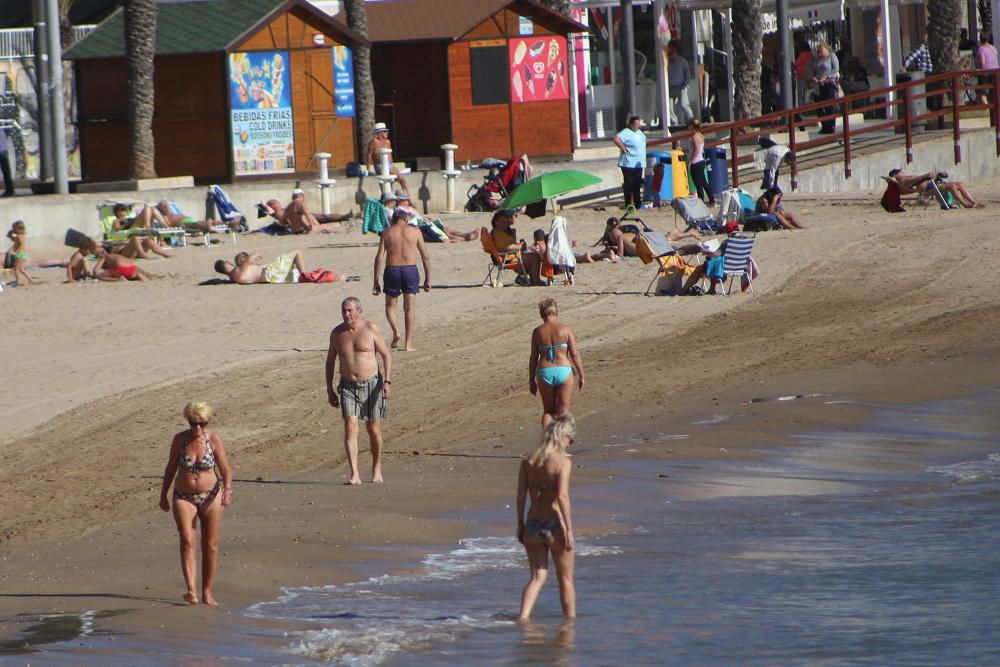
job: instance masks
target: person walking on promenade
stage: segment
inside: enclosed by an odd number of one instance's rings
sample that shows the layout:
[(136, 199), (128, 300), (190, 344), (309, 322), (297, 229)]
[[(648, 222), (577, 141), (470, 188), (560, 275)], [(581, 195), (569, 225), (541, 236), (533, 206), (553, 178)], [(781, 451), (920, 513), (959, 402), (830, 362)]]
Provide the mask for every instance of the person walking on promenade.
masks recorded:
[[(566, 413), (555, 418), (545, 427), (540, 443), (533, 453), (521, 460), (516, 500), (517, 512), (517, 538), (524, 546), (529, 560), (530, 578), (522, 593), (519, 620), (525, 620), (529, 618), (548, 573), (548, 555), (551, 551), (560, 589), (560, 600), (565, 618), (576, 617), (576, 600), (574, 582), (574, 538), (572, 526), (569, 487), (572, 464), (566, 449), (575, 442), (576, 426), (572, 414)], [(530, 496), (531, 503), (525, 515), (525, 499)]]
[[(360, 300), (352, 296), (345, 299), (341, 305), (342, 323), (332, 330), (325, 370), (328, 399), (331, 406), (341, 408), (344, 425), (344, 444), (350, 471), (348, 485), (361, 484), (358, 466), (358, 444), (359, 418), (366, 422), (373, 459), (372, 478), (373, 483), (382, 483), (381, 456), (383, 438), (379, 422), (387, 416), (388, 401), (391, 394), (391, 354), (378, 327), (363, 317)], [(340, 361), (340, 381), (335, 390), (333, 382), (338, 357)], [(381, 358), (384, 375), (379, 372), (378, 358)]]
[(614, 142), (620, 151), (619, 165), (623, 175), (623, 192), (625, 201), (626, 211), (630, 212), (640, 208), (642, 197), (643, 175), (646, 162), (646, 137), (641, 128), (641, 120), (638, 116), (630, 115), (626, 127), (619, 132), (614, 138)]
[[(408, 224), (410, 215), (404, 210), (398, 209), (393, 212), (390, 226), (382, 233), (374, 264), (374, 279), (373, 294), (377, 296), (384, 290), (385, 296), (385, 313), (393, 334), (391, 347), (395, 349), (399, 346), (400, 338), (396, 315), (397, 298), (403, 293), (405, 333), (404, 351), (416, 351), (412, 344), (415, 321), (415, 298), (420, 288), (420, 275), (416, 265), (416, 259), (419, 254), (424, 270), (423, 290), (430, 292), (430, 260), (424, 245), (423, 236), (417, 227)], [(378, 280), (382, 272), (384, 288)]]
[(532, 333), (529, 367), (529, 388), (532, 395), (541, 394), (543, 404), (542, 427), (546, 426), (553, 418), (568, 412), (573, 392), (573, 375), (576, 374), (576, 382), (582, 392), (585, 383), (583, 365), (571, 326), (558, 322), (558, 307), (555, 299), (547, 298), (539, 302), (539, 313), (543, 321)]
[(222, 440), (216, 433), (206, 429), (213, 415), (213, 409), (205, 402), (191, 402), (184, 407), (183, 414), (190, 427), (174, 436), (163, 477), (159, 505), (164, 512), (170, 511), (171, 505), (168, 499), (168, 491), (173, 481), (173, 513), (180, 539), (181, 567), (187, 590), (182, 598), (190, 604), (197, 604), (199, 600), (196, 590), (197, 559), (196, 555), (197, 523), (201, 521), (202, 575), (200, 602), (211, 605), (217, 604), (212, 592), (218, 555), (218, 540), (224, 508), (233, 502), (233, 480), (231, 470)]

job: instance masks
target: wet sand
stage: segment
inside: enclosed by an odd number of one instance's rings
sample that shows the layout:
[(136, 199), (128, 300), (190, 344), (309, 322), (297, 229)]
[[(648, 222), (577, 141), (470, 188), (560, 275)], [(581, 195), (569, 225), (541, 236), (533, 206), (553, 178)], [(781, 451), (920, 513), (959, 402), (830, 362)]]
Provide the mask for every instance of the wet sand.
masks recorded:
[[(738, 409), (751, 417), (731, 427), (724, 420), (711, 437), (580, 454), (586, 456), (699, 459), (755, 457), (757, 447), (775, 445), (789, 429), (822, 427), (830, 415), (808, 400), (743, 403), (751, 398), (847, 391), (895, 401), (947, 396), (996, 376), (1000, 278), (993, 271), (1000, 250), (991, 209), (945, 213), (929, 209), (891, 216), (872, 205), (797, 202), (789, 196), (788, 207), (806, 213), (807, 231), (762, 233), (753, 252), (763, 271), (752, 295), (688, 298), (642, 297), (654, 269), (637, 263), (581, 265), (574, 287), (480, 289), (487, 263), (478, 243), (431, 245), (433, 292), (419, 295), (418, 352), (395, 355), (394, 396), (387, 424), (386, 484), (346, 488), (339, 415), (326, 405), (322, 365), (329, 328), (339, 322), (338, 305), (347, 294), (361, 295), (367, 315), (387, 331), (380, 301), (370, 296), (373, 238), (356, 232), (305, 239), (242, 237), (237, 248), (273, 254), (302, 244), (309, 264), (363, 277), (360, 282), (291, 286), (200, 286), (215, 259), (234, 254), (233, 246), (182, 249), (175, 259), (144, 262), (142, 268), (168, 277), (150, 284), (62, 285), (56, 272), (37, 272), (45, 284), (4, 294), (6, 346), (0, 359), (13, 381), (0, 388), (5, 463), (0, 471), (0, 617), (22, 612), (130, 609), (114, 626), (179, 642), (191, 628), (229, 623), (241, 606), (276, 596), (279, 586), (336, 583), (377, 562), (381, 545), (443, 543), (475, 530), (458, 512), (512, 497), (516, 456), (533, 445), (540, 408), (526, 388), (527, 343), (541, 297), (554, 296), (582, 344), (588, 388), (573, 401), (584, 442), (622, 429), (656, 434)], [(184, 608), (173, 520), (154, 508), (171, 435), (184, 427), (179, 409), (191, 399), (209, 400), (219, 412), (213, 427), (226, 441), (236, 476), (236, 503), (224, 519), (217, 592), (222, 609)], [(587, 245), (600, 235), (607, 212), (572, 211), (570, 234)], [(647, 223), (661, 231), (673, 226), (672, 214), (642, 212)], [(484, 218), (456, 216), (447, 223), (464, 230), (483, 224)], [(575, 483), (598, 482), (605, 473), (582, 467)], [(861, 419), (863, 407), (837, 412), (837, 419)], [(517, 227), (524, 238), (536, 225), (523, 219)], [(370, 459), (362, 436), (363, 479)], [(0, 637), (15, 630), (10, 623), (0, 623)], [(990, 183), (984, 193), (1000, 193), (1000, 183)]]

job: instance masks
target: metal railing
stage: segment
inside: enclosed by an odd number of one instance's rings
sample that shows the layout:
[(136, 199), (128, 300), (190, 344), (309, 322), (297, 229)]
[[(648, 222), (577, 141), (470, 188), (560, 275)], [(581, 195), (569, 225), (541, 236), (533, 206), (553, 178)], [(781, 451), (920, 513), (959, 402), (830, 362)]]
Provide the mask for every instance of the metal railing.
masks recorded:
[[(907, 165), (913, 161), (914, 125), (936, 123), (941, 130), (950, 118), (954, 143), (954, 162), (961, 164), (961, 117), (984, 111), (989, 111), (990, 126), (996, 129), (1000, 99), (1000, 70), (973, 70), (937, 74), (923, 78), (814, 103), (753, 118), (726, 123), (704, 124), (701, 129), (706, 136), (706, 147), (723, 146), (729, 149), (728, 159), (733, 187), (739, 187), (739, 166), (752, 160), (754, 149), (747, 144), (775, 133), (788, 133), (788, 147), (794, 152), (826, 146), (842, 145), (845, 179), (851, 177), (852, 144), (867, 135), (892, 129), (905, 135)], [(837, 122), (833, 133), (797, 142), (796, 131), (830, 120)], [(682, 132), (667, 138), (647, 142), (651, 145), (670, 143), (675, 150), (681, 141), (691, 136), (691, 132)], [(851, 127), (851, 114), (869, 114), (876, 120), (859, 127)], [(797, 165), (793, 162), (790, 169), (792, 190), (797, 188)], [(929, 108), (923, 113), (914, 113), (915, 102), (926, 100)], [(1000, 131), (994, 131), (996, 156), (1000, 157)], [(804, 117), (809, 112), (817, 116)]]
[[(34, 28), (17, 28), (0, 30), (0, 58), (29, 58), (34, 56)], [(74, 44), (92, 31), (98, 26), (94, 25), (74, 26)]]

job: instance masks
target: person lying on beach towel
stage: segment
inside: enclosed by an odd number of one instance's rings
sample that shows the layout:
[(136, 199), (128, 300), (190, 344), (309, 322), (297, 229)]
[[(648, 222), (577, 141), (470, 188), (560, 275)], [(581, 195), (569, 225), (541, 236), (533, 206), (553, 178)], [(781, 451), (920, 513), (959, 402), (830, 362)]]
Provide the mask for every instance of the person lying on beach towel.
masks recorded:
[(192, 216), (183, 213), (177, 205), (173, 204), (168, 199), (162, 199), (156, 204), (156, 209), (169, 227), (181, 227), (189, 230), (199, 232), (212, 232), (213, 222), (208, 220), (198, 220)]
[(292, 198), (288, 206), (283, 206), (279, 200), (273, 198), (257, 205), (261, 212), (274, 218), (277, 224), (287, 228), (291, 233), (306, 234), (342, 231), (341, 229), (332, 230), (322, 227), (322, 225), (347, 221), (354, 217), (353, 211), (343, 214), (313, 214), (305, 204), (305, 192), (299, 188), (292, 191)]
[(220, 259), (214, 264), (215, 271), (228, 276), (232, 282), (239, 284), (284, 284), (300, 282), (300, 277), (304, 275), (322, 277), (322, 280), (311, 280), (307, 278), (304, 282), (331, 282), (338, 278), (331, 270), (319, 275), (317, 272), (308, 272), (305, 267), (303, 250), (296, 249), (280, 256), (268, 264), (262, 264), (263, 258), (258, 252), (252, 255), (244, 252), (238, 253), (234, 259), (235, 264)]
[(472, 241), (479, 239), (479, 230), (468, 232), (463, 232), (445, 225), (439, 219), (431, 220), (425, 219), (413, 205), (408, 193), (398, 188), (394, 194), (396, 208), (404, 210), (410, 214), (409, 224), (419, 228), (426, 242), (449, 242)]
[(93, 249), (98, 259), (93, 269), (93, 276), (98, 280), (107, 282), (130, 281), (146, 281), (152, 279), (154, 276), (138, 268), (130, 258), (113, 252), (108, 252), (102, 245), (98, 245)]

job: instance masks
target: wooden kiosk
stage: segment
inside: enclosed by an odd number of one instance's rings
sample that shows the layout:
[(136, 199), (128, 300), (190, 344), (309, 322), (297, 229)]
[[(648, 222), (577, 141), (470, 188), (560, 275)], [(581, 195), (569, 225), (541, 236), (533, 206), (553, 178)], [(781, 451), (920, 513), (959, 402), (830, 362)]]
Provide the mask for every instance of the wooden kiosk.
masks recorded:
[[(302, 0), (202, 0), (158, 3), (155, 67), (155, 111), (153, 127), (156, 150), (156, 170), (159, 177), (192, 175), (199, 184), (314, 172), (313, 153), (330, 152), (341, 165), (355, 158), (353, 91), (344, 86), (352, 82), (349, 47), (368, 44), (366, 40)], [(88, 181), (126, 179), (130, 173), (130, 132), (127, 110), (126, 65), (122, 9), (117, 11), (65, 54), (76, 65), (76, 92), (83, 178)], [(335, 68), (339, 95), (335, 100)]]
[[(389, 124), (396, 159), (439, 156), (442, 143), (458, 144), (457, 160), (477, 160), (491, 156), (503, 159), (526, 152), (530, 156), (567, 156), (572, 153), (570, 74), (566, 35), (586, 31), (586, 27), (534, 0), (386, 0), (366, 4), (376, 102), (376, 120)], [(343, 12), (336, 17), (339, 23), (345, 20)]]

